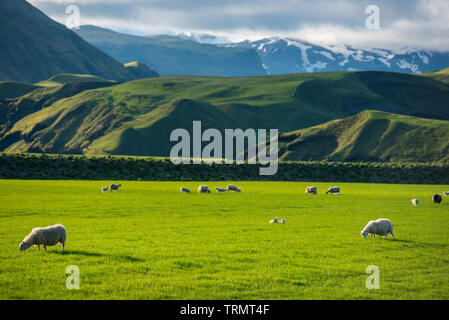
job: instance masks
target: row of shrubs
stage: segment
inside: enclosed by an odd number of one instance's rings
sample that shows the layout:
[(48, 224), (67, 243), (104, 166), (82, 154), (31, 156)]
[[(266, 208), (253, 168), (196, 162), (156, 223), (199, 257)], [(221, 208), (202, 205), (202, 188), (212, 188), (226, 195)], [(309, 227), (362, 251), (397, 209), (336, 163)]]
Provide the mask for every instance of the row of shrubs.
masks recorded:
[(50, 155), (46, 154), (14, 154), (0, 153), (0, 179), (48, 179), (55, 180), (62, 179), (85, 180), (129, 180), (168, 181), (173, 180), (200, 181), (243, 180), (276, 181), (357, 182), (392, 183), (427, 184), (449, 184), (449, 165), (434, 163), (366, 163), (344, 162), (310, 162), (296, 161), (280, 162), (277, 174), (270, 176), (259, 176), (259, 165), (247, 164), (238, 165), (234, 164), (205, 164), (175, 165), (167, 158), (119, 156)]

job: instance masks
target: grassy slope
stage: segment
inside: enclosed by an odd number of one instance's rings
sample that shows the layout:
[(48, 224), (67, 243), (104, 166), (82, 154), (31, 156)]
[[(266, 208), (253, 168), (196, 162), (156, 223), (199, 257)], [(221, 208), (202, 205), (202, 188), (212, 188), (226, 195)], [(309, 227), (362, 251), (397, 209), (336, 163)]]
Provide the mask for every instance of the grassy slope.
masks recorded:
[[(192, 120), (203, 120), (204, 127), (231, 128), (277, 128), (284, 133), (355, 114), (369, 108), (404, 114), (422, 115), (440, 119), (449, 119), (449, 86), (432, 79), (410, 75), (378, 72), (351, 72), (347, 73), (325, 73), (235, 78), (177, 76), (134, 81), (99, 89), (86, 91), (57, 103), (16, 123), (9, 134), (24, 134), (32, 138), (6, 147), (6, 151), (19, 152), (34, 150), (47, 152), (104, 153), (166, 156), (170, 147), (169, 134), (173, 129), (183, 127), (190, 130)], [(442, 159), (429, 154), (429, 161)], [(217, 118), (226, 119), (220, 124)]]
[(284, 160), (323, 160), (346, 161), (416, 161), (425, 162), (431, 159), (439, 159), (449, 163), (449, 126), (447, 121), (420, 118), (376, 111), (368, 110), (351, 117), (339, 120), (335, 120), (324, 124), (286, 134), (280, 138), (281, 142), (280, 156)]
[(448, 68), (435, 72), (421, 74), (424, 76), (430, 77), (436, 80), (449, 84), (449, 68)]
[(11, 98), (15, 98), (26, 94), (38, 88), (38, 86), (20, 82), (10, 81), (0, 81), (0, 99)]
[[(194, 189), (202, 182), (124, 182), (119, 193), (101, 193), (99, 188), (111, 182), (100, 181), (0, 181), (0, 229), (0, 298), (5, 299), (448, 299), (449, 251), (447, 198), (438, 206), (431, 202), (432, 193), (441, 192), (442, 186), (420, 185), (341, 184), (343, 196), (327, 196), (322, 193), (331, 183), (317, 183), (319, 196), (304, 196), (305, 183), (265, 182), (237, 182), (244, 192), (220, 195), (180, 194), (180, 185)], [(32, 248), (24, 252), (18, 252), (18, 245), (33, 227), (59, 223), (64, 223), (68, 231), (66, 250), (63, 254), (60, 247), (49, 247), (48, 253)], [(369, 220), (381, 217), (391, 218), (397, 240), (361, 239), (360, 231)], [(80, 290), (67, 290), (65, 270), (68, 265), (77, 265), (80, 270)], [(377, 265), (380, 270), (380, 290), (367, 290), (365, 283), (368, 276), (365, 272), (368, 265)], [(267, 222), (274, 217), (286, 218), (286, 225), (271, 225)], [(421, 200), (419, 207), (412, 207), (409, 200), (415, 197)], [(229, 182), (208, 183), (212, 187), (225, 185)]]
[(52, 77), (47, 80), (41, 81), (35, 85), (50, 87), (61, 86), (59, 85), (67, 84), (85, 82), (114, 82), (100, 77), (91, 75), (75, 74), (63, 73), (65, 74), (59, 74)]

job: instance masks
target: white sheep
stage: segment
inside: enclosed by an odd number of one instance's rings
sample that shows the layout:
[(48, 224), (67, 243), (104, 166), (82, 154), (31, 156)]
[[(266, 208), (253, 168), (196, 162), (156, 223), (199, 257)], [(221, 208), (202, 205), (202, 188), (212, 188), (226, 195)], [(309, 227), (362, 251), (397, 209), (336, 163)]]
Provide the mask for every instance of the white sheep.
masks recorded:
[(371, 238), (375, 238), (375, 235), (384, 236), (384, 239), (386, 239), (389, 233), (392, 235), (393, 241), (394, 239), (393, 230), (393, 226), (390, 220), (383, 218), (379, 218), (381, 219), (373, 220), (369, 221), (367, 225), (365, 226), (361, 232), (362, 238), (366, 238), (369, 233)]
[(208, 186), (206, 185), (200, 185), (198, 188), (198, 193), (210, 193), (210, 190)]
[(419, 204), (419, 199), (411, 199), (411, 202), (413, 206), (418, 206)]
[(112, 192), (114, 190), (118, 191), (119, 187), (123, 186), (120, 184), (111, 184), (110, 187), (110, 191)]
[(277, 218), (273, 218), (273, 219), (268, 222), (270, 223), (278, 223), (278, 219)]
[(286, 223), (285, 219), (281, 219), (281, 221), (279, 223), (285, 224)]
[(442, 193), (446, 196), (449, 196), (449, 191), (445, 192)]
[(188, 188), (182, 187), (180, 189), (181, 194), (182, 193), (190, 193), (190, 190)]
[(306, 196), (308, 194), (312, 194), (316, 195), (317, 193), (317, 187), (315, 186), (308, 186), (305, 191)]
[(222, 193), (227, 192), (227, 189), (226, 188), (222, 188), (216, 187), (215, 189), (218, 193)]
[(108, 190), (108, 186), (104, 186), (106, 187), (102, 187), (101, 190), (103, 192), (107, 192)]
[(340, 187), (336, 186), (332, 187), (330, 187), (326, 192), (327, 195), (329, 193), (334, 194), (339, 194), (340, 192)]
[(231, 184), (227, 186), (227, 190), (230, 191), (241, 192), (241, 188), (240, 190), (237, 186)]
[(64, 250), (66, 239), (66, 230), (64, 226), (60, 224), (53, 225), (43, 228), (38, 227), (33, 229), (29, 235), (24, 238), (19, 247), (19, 251), (23, 251), (27, 249), (33, 245), (37, 245), (39, 251), (40, 249), (40, 245), (44, 246), (45, 251), (47, 251), (46, 246), (52, 246), (57, 245), (59, 242)]

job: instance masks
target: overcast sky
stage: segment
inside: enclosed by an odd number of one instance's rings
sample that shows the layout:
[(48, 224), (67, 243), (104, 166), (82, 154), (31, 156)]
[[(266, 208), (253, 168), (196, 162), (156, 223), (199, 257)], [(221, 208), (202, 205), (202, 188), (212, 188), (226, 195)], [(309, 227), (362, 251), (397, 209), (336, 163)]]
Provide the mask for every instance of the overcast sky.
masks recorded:
[[(346, 44), (364, 47), (379, 47), (396, 49), (404, 46), (443, 50), (449, 50), (449, 0), (271, 0), (27, 0), (54, 19), (62, 23), (66, 20), (65, 8), (73, 3), (80, 8), (80, 25), (91, 24), (122, 32), (143, 35), (169, 33), (206, 33), (225, 37), (232, 41), (253, 40), (271, 36), (292, 37), (317, 43), (336, 44)], [(368, 15), (365, 11), (368, 5), (376, 5), (380, 11), (380, 30), (368, 30), (364, 24)]]

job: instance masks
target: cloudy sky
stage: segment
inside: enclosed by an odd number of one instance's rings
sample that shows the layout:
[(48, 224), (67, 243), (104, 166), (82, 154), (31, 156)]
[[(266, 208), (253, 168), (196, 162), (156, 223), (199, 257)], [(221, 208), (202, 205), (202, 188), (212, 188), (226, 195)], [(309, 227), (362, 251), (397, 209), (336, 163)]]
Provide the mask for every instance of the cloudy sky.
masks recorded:
[[(122, 32), (143, 35), (156, 34), (201, 33), (213, 34), (234, 41), (249, 39), (253, 40), (271, 36), (292, 37), (317, 43), (336, 44), (346, 44), (363, 47), (379, 47), (395, 49), (406, 46), (442, 50), (449, 50), (449, 0), (27, 0), (32, 4), (57, 21), (64, 23), (66, 19), (66, 6), (74, 4), (80, 8), (80, 25), (91, 24)], [(366, 9), (370, 4), (379, 7), (380, 28), (376, 30), (368, 30), (366, 26), (367, 13)]]

